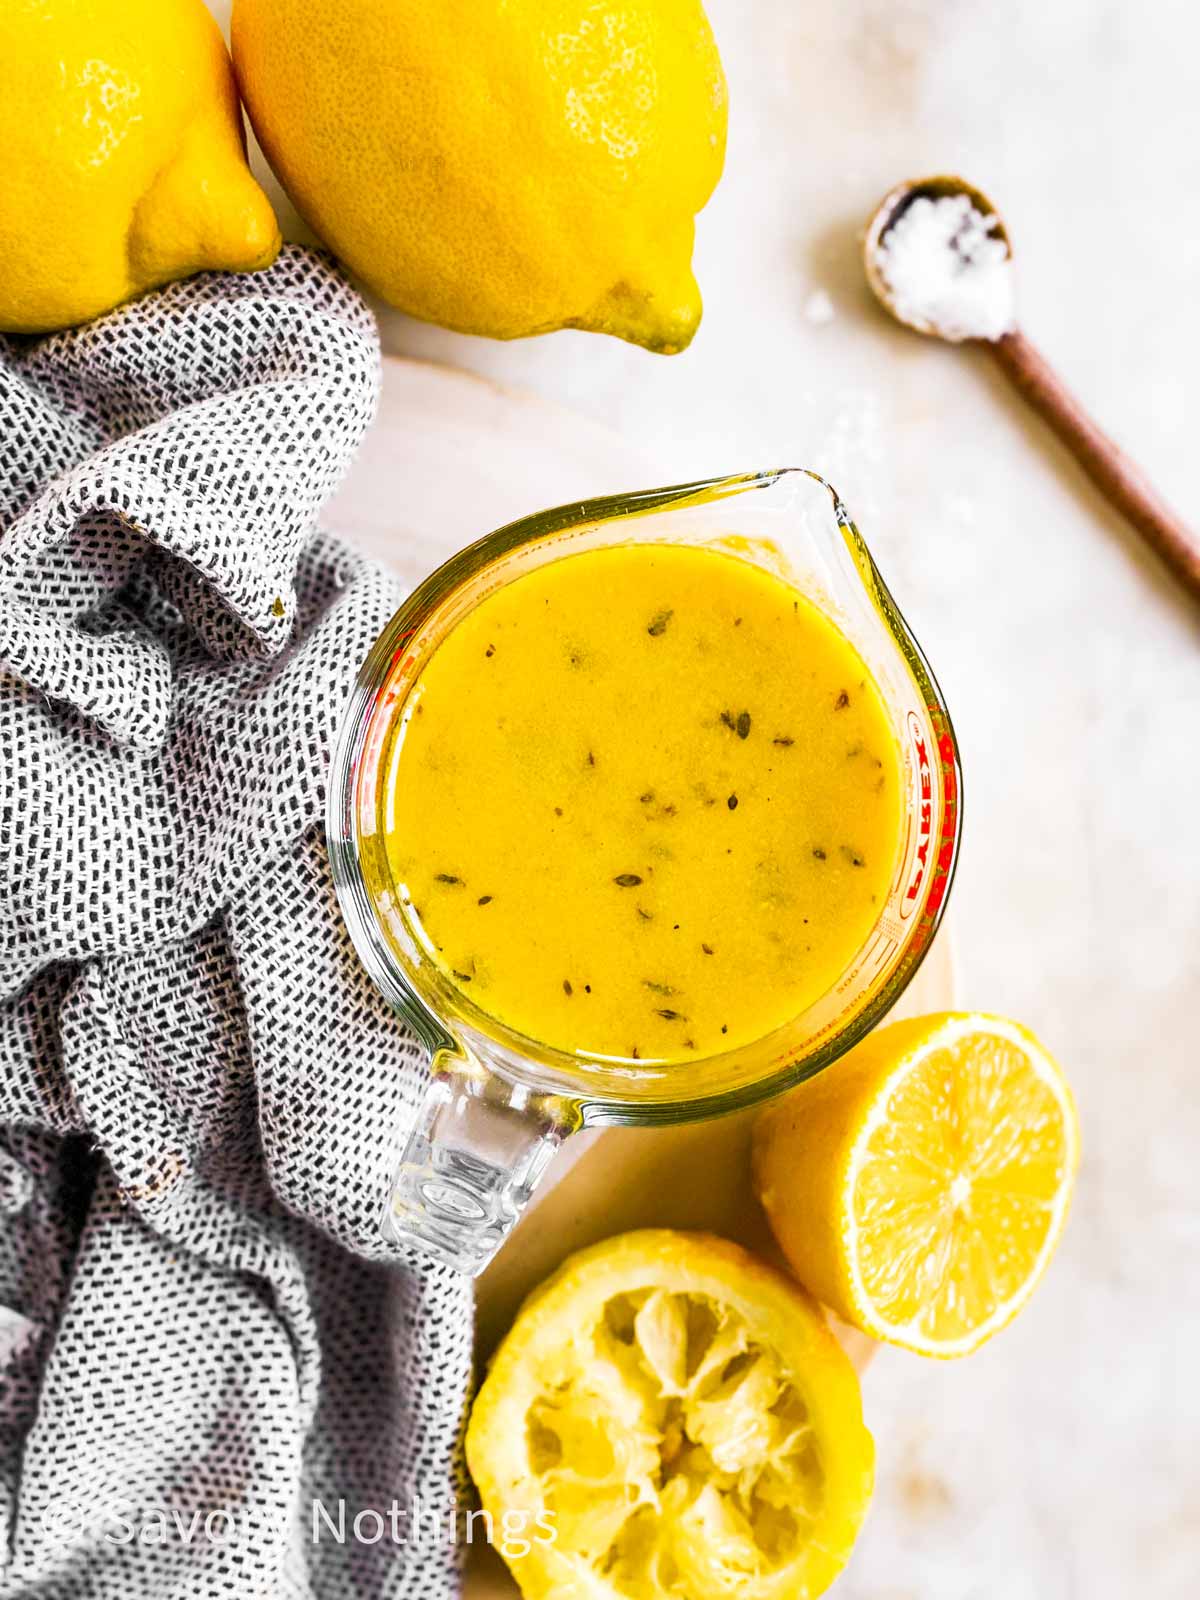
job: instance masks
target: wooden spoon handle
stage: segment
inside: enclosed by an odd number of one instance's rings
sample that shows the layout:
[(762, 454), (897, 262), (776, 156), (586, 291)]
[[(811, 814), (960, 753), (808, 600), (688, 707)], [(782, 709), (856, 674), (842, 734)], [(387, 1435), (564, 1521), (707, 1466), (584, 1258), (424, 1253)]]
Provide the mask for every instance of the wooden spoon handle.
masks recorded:
[(1138, 466), (1097, 425), (1036, 348), (1018, 329), (987, 344), (998, 364), (1019, 393), (1045, 421), (1086, 472), (1098, 489), (1128, 520), (1193, 596), (1200, 600), (1200, 542), (1186, 524), (1158, 494)]

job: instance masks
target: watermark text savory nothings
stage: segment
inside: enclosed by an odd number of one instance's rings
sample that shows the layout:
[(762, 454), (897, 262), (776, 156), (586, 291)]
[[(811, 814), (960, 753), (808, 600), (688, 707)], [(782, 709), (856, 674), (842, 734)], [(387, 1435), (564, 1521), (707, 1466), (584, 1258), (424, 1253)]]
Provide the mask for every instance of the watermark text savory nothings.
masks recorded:
[[(315, 1498), (299, 1507), (310, 1543), (416, 1546), (491, 1543), (507, 1558), (520, 1560), (536, 1546), (552, 1546), (557, 1536), (553, 1511), (543, 1508), (536, 1513), (512, 1508), (496, 1516), (490, 1510), (460, 1508), (456, 1501), (440, 1508), (414, 1496), (411, 1501), (356, 1507), (344, 1499), (331, 1501)], [(113, 1546), (148, 1546), (212, 1544), (247, 1545), (278, 1542), (291, 1537), (297, 1511), (272, 1511), (262, 1508), (144, 1503), (120, 1496), (105, 1504), (88, 1506), (64, 1501), (52, 1503), (37, 1520), (47, 1543), (99, 1542)]]

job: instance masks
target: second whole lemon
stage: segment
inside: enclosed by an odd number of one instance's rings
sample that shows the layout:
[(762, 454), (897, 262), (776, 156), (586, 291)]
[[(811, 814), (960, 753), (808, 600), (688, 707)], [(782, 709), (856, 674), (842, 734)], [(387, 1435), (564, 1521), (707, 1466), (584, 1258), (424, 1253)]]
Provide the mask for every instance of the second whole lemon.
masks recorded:
[(5, 0), (0, 7), (0, 145), (5, 155), (0, 187), (0, 330), (32, 333), (58, 329), (91, 319), (143, 290), (205, 268), (248, 270), (268, 266), (279, 250), (279, 233), (271, 206), (246, 166), (241, 116), (231, 65), (217, 26), (201, 0)]
[(725, 146), (726, 93), (719, 55), (699, 0), (399, 0), (235, 0), (231, 40), (241, 90), (262, 148), (295, 205), (320, 237), (383, 299), (417, 317), (465, 332), (510, 338), (570, 327), (603, 331), (667, 354), (687, 346), (700, 320), (701, 300), (691, 266), (694, 220), (720, 178)]

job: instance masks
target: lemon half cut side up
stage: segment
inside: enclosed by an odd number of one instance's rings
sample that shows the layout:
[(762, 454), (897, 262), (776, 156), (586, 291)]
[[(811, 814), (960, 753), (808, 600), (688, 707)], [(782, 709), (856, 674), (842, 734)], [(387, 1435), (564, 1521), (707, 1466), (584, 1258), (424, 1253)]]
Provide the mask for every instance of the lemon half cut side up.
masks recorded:
[(754, 1137), (755, 1187), (791, 1269), (819, 1298), (864, 1332), (922, 1354), (947, 1358), (970, 1353), (1010, 1322), (1028, 1301), (1062, 1236), (1079, 1159), (1078, 1125), (1071, 1091), (1058, 1065), (1030, 1031), (1002, 1017), (945, 1013), (880, 1028), (840, 1062), (768, 1107), (759, 1118)]

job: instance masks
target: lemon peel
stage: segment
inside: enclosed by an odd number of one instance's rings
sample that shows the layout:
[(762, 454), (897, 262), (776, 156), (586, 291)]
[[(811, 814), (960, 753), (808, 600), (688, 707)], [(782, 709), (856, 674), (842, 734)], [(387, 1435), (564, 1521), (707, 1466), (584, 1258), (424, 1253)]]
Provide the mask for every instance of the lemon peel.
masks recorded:
[(568, 328), (605, 332), (666, 354), (686, 347), (701, 318), (701, 299), (691, 267), (695, 215), (707, 201), (723, 169), (727, 95), (719, 55), (699, 0), (510, 0), (503, 6), (478, 6), (471, 0), (342, 0), (315, 7), (307, 0), (235, 0), (231, 38), (239, 84), (258, 138), (276, 174), (308, 224), (382, 299), (412, 315), (459, 331), (506, 339)]
[(35, 334), (92, 319), (146, 289), (206, 268), (243, 271), (269, 266), (281, 240), (273, 211), (246, 164), (241, 114), (231, 66), (217, 24), (199, 0), (9, 0), (0, 10), (0, 56), (6, 67), (5, 95), (0, 100), (0, 146), (5, 150), (5, 180), (0, 192), (0, 330)]

